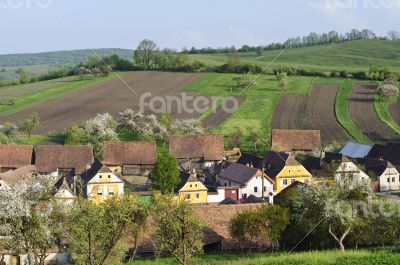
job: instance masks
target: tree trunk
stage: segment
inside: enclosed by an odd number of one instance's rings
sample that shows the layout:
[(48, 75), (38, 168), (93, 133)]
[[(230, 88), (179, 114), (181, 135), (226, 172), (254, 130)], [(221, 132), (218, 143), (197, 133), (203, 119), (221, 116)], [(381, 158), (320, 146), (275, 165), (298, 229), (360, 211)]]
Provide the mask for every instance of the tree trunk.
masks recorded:
[(340, 250), (344, 252), (345, 250), (345, 248), (343, 242), (345, 238), (348, 234), (350, 232), (351, 226), (348, 227), (339, 239), (332, 231), (332, 226), (333, 225), (329, 224), (329, 233), (335, 240), (338, 243)]

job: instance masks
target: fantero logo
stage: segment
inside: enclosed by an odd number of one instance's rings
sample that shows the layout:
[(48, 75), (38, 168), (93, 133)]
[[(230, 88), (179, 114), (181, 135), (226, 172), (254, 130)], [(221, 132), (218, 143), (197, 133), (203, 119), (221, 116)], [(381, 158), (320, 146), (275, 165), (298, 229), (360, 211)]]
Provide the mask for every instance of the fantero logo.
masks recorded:
[(53, 4), (53, 0), (0, 0), (0, 9), (9, 9), (28, 8), (35, 8), (33, 7), (40, 8), (48, 8)]
[(217, 110), (217, 107), (226, 113), (232, 113), (236, 111), (239, 106), (239, 101), (234, 97), (218, 97), (214, 96), (210, 97), (198, 96), (189, 95), (185, 93), (182, 93), (178, 96), (167, 96), (163, 97), (159, 96), (154, 96), (153, 98), (152, 93), (148, 92), (141, 95), (140, 100), (140, 113), (152, 112), (152, 114), (171, 113), (169, 114), (175, 113), (179, 114), (186, 113), (192, 114), (193, 113), (201, 114), (210, 110), (215, 114)]

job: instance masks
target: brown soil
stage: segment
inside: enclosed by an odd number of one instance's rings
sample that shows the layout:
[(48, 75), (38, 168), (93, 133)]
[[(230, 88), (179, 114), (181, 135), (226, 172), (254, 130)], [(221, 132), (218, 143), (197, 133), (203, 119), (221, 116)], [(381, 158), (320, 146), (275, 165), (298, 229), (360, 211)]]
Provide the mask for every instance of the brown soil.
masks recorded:
[(398, 140), (399, 136), (389, 127), (383, 122), (379, 118), (377, 114), (374, 109), (374, 97), (376, 89), (377, 88), (375, 84), (359, 84), (353, 87), (352, 93), (349, 99), (349, 109), (350, 115), (352, 119), (365, 136), (375, 143), (387, 142), (388, 141)]
[[(0, 124), (8, 121), (18, 123), (29, 116), (33, 112), (38, 112), (41, 119), (41, 126), (34, 133), (46, 133), (52, 131), (60, 131), (66, 128), (73, 123), (79, 123), (93, 117), (99, 113), (109, 113), (115, 117), (122, 111), (128, 108), (138, 111), (139, 107), (140, 97), (143, 93), (150, 92), (152, 97), (157, 96), (175, 96), (180, 94), (184, 88), (201, 78), (203, 74), (179, 73), (151, 72), (142, 71), (144, 72), (129, 72), (121, 75), (122, 79), (137, 93), (137, 95), (124, 85), (122, 81), (116, 78), (97, 83), (79, 91), (76, 91), (51, 99), (40, 104), (26, 109), (17, 113), (0, 117)], [(174, 116), (181, 118), (194, 118), (200, 115), (197, 113), (186, 113), (176, 114)], [(176, 111), (176, 106), (172, 111)]]

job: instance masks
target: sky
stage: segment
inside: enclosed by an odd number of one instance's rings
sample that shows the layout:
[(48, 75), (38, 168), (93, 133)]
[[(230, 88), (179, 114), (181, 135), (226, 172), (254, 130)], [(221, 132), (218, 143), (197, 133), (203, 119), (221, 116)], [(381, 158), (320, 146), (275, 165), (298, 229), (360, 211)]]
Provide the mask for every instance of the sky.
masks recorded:
[(380, 35), (385, 35), (390, 30), (400, 31), (400, 0), (240, 0), (112, 0), (0, 0), (0, 54), (36, 52), (94, 48), (125, 48), (134, 49), (143, 38), (153, 39), (159, 47), (180, 49), (184, 47), (189, 48), (240, 46), (244, 44), (255, 45), (264, 45), (285, 40), (289, 37), (301, 36), (313, 32), (321, 33), (335, 30), (343, 33), (355, 28), (361, 29), (368, 28)]

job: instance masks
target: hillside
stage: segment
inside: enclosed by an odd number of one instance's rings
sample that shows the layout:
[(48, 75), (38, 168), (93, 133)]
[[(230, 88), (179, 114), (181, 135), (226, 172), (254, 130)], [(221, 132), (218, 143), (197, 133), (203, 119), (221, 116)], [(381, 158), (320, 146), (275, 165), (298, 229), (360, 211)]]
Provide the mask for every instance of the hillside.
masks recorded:
[[(394, 70), (400, 71), (400, 41), (376, 40), (359, 40), (357, 41), (351, 41), (338, 44), (322, 45), (302, 48), (288, 49), (274, 62), (274, 66), (280, 65), (291, 66), (322, 71), (342, 70), (357, 71), (368, 70), (371, 64), (379, 66), (388, 66)], [(275, 50), (273, 51), (264, 51), (262, 56), (257, 57), (255, 52), (240, 53), (240, 59), (242, 63), (248, 63), (257, 64), (262, 66), (266, 66), (283, 50)], [(219, 65), (227, 62), (227, 54), (200, 54), (190, 56), (193, 61), (196, 60), (212, 65)]]
[[(75, 64), (86, 61), (89, 56), (93, 56), (93, 52), (88, 49), (81, 49), (83, 50), (60, 51), (37, 53), (12, 54), (0, 55), (0, 67), (21, 67), (33, 65), (62, 65)], [(121, 57), (127, 59), (132, 59), (133, 51), (128, 49), (107, 48), (103, 49), (94, 49), (95, 53), (100, 56), (104, 56), (113, 54), (117, 54)]]

